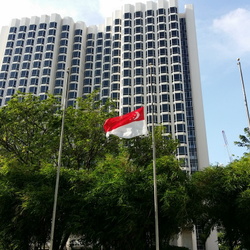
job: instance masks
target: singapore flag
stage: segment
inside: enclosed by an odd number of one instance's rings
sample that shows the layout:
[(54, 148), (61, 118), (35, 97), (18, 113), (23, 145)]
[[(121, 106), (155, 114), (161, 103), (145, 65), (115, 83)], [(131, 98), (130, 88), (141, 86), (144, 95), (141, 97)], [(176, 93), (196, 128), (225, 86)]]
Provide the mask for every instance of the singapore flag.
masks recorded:
[(146, 121), (144, 117), (144, 109), (142, 106), (141, 108), (121, 116), (111, 118), (106, 120), (104, 124), (104, 129), (106, 133), (106, 137), (108, 137), (112, 134), (117, 136), (121, 138), (127, 138), (127, 139), (142, 135), (147, 135), (148, 133), (147, 128)]

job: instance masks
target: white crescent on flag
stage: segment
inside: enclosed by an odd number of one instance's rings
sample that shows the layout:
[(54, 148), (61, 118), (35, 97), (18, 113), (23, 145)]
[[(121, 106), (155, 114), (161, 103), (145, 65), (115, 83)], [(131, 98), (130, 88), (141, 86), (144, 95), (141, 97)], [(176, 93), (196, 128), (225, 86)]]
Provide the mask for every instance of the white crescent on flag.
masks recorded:
[(104, 124), (104, 128), (107, 137), (112, 134), (117, 136), (121, 138), (131, 138), (142, 135), (146, 135), (148, 134), (146, 121), (144, 117), (144, 109), (142, 106), (141, 108), (126, 114), (122, 116), (114, 117), (106, 120)]

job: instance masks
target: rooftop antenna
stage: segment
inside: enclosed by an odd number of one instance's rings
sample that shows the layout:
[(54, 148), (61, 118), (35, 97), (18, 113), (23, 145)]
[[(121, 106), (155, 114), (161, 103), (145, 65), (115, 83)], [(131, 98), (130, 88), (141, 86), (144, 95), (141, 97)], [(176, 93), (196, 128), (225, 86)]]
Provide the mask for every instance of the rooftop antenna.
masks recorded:
[(227, 138), (224, 130), (222, 130), (223, 137), (224, 139), (225, 145), (227, 149), (228, 154), (230, 163), (234, 160), (233, 159), (229, 149)]

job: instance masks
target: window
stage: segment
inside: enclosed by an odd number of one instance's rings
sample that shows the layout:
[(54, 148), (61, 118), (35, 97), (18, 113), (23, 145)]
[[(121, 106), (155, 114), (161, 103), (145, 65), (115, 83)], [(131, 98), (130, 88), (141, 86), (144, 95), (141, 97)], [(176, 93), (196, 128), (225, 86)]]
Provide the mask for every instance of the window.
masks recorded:
[(110, 73), (108, 72), (104, 72), (103, 75), (104, 80), (105, 78), (109, 78), (110, 77)]
[(74, 83), (72, 83), (71, 85), (70, 83), (69, 89), (72, 90), (77, 90), (78, 88), (78, 84)]
[(74, 99), (77, 98), (77, 92), (73, 91), (75, 92), (69, 92), (69, 97), (70, 99)]
[(47, 68), (43, 69), (43, 70), (42, 74), (45, 75), (50, 75), (51, 71), (51, 69), (50, 68)]
[(133, 98), (135, 99), (134, 100), (135, 104), (144, 104), (144, 97), (142, 96), (137, 96)]
[(56, 34), (56, 29), (51, 29), (48, 31), (48, 35), (51, 36), (55, 36)]
[(16, 80), (9, 80), (9, 82), (8, 86), (11, 87), (16, 87)]
[(58, 63), (57, 65), (57, 69), (62, 70), (66, 69), (65, 68), (65, 63)]
[(143, 17), (143, 13), (140, 11), (138, 11), (134, 13), (134, 17), (136, 18), (139, 17)]
[(80, 58), (81, 54), (82, 53), (78, 51), (74, 51), (72, 54), (73, 58), (74, 57)]
[(61, 95), (62, 93), (62, 88), (55, 88), (54, 90), (54, 94), (57, 95)]
[(27, 45), (33, 46), (34, 44), (34, 39), (27, 39), (26, 44)]
[(16, 48), (14, 53), (17, 54), (22, 54), (22, 48)]
[(62, 87), (64, 82), (62, 81), (64, 80), (56, 80), (55, 82), (55, 86), (59, 86)]
[(70, 81), (74, 82), (78, 82), (79, 77), (77, 76), (79, 75), (71, 75), (70, 77)]
[(5, 51), (5, 55), (12, 55), (12, 49), (6, 49)]
[(10, 27), (10, 28), (9, 32), (12, 33), (16, 33), (17, 29), (16, 27)]
[(25, 49), (25, 53), (32, 53), (33, 51), (33, 47), (26, 47)]
[(52, 44), (48, 44), (46, 47), (46, 51), (53, 51), (54, 49), (54, 45)]
[(28, 77), (29, 75), (29, 71), (25, 70), (24, 70), (22, 71), (21, 72), (20, 77)]
[(88, 55), (85, 57), (86, 61), (91, 61), (92, 63), (93, 59), (93, 55)]
[(161, 112), (170, 112), (170, 105), (168, 104), (162, 104), (161, 107)]
[(40, 23), (39, 25), (39, 29), (46, 29), (47, 28), (47, 24), (45, 23)]
[[(16, 78), (17, 80), (18, 73), (16, 72), (10, 72), (10, 78)], [(4, 74), (4, 77), (6, 75), (7, 77), (7, 74), (6, 73), (1, 73), (1, 75), (0, 76), (3, 74)], [(0, 79), (6, 79), (6, 77), (5, 78), (1, 78), (1, 76)]]
[(21, 60), (21, 56), (14, 56), (13, 58), (13, 62), (20, 62)]
[(164, 102), (169, 102), (170, 100), (169, 95), (167, 94), (162, 94), (161, 97), (161, 101)]
[(2, 65), (1, 71), (8, 71), (9, 67), (9, 65)]
[(64, 40), (66, 39), (60, 41), (60, 46), (68, 46), (68, 40)]
[(13, 96), (15, 92), (15, 89), (7, 89), (7, 94), (5, 95), (9, 96)]
[(41, 37), (39, 36), (45, 37), (45, 31), (44, 30), (40, 30), (39, 32), (38, 30), (38, 36)]
[[(41, 60), (42, 58), (42, 54), (40, 53), (36, 53), (34, 56), (34, 60)], [(45, 57), (46, 59), (46, 55), (45, 53)], [(52, 54), (51, 52), (50, 54)], [(29, 54), (28, 56), (30, 56)], [(25, 56), (24, 55), (24, 57), (25, 57)]]
[(174, 101), (183, 101), (183, 94), (181, 93), (175, 93), (174, 96)]
[(170, 49), (171, 55), (174, 54), (180, 54), (180, 48), (178, 47), (174, 47)]
[(37, 87), (30, 87), (29, 90), (30, 93), (32, 93), (36, 94), (37, 92)]
[(50, 60), (46, 60), (43, 62), (43, 66), (46, 67), (51, 67), (52, 65), (52, 61)]
[(131, 88), (123, 88), (123, 95), (131, 95)]
[(69, 31), (70, 27), (69, 25), (63, 25), (62, 27), (62, 31)]
[(132, 14), (130, 13), (124, 13), (124, 19), (131, 19), (132, 18)]
[(109, 96), (109, 89), (103, 89), (102, 92), (102, 96)]
[(42, 77), (41, 80), (41, 84), (49, 84), (50, 80), (50, 78), (48, 77)]
[(19, 86), (27, 86), (27, 79), (20, 79), (19, 84)]
[[(58, 61), (60, 62), (63, 61), (61, 62), (66, 62), (66, 56), (64, 55), (59, 55), (58, 57)], [(49, 57), (49, 58), (53, 59), (50, 57)], [(51, 52), (51, 54), (52, 54), (52, 53)]]
[(182, 113), (178, 113), (174, 115), (175, 117), (175, 122), (178, 121), (176, 122), (185, 121), (185, 115)]
[(111, 81), (114, 82), (120, 82), (120, 75), (112, 75), (112, 77)]
[(31, 38), (35, 38), (35, 32), (33, 31), (29, 32), (28, 33), (28, 37)]
[(81, 44), (74, 44), (73, 46), (73, 50), (81, 50)]
[[(16, 45), (17, 46), (21, 46), (22, 47), (24, 43), (24, 41), (22, 40), (17, 40)], [(12, 41), (12, 43), (13, 43), (13, 42)], [(6, 47), (7, 47), (7, 46), (6, 45)], [(13, 46), (12, 45), (12, 47), (13, 47)]]
[(124, 23), (124, 27), (128, 26), (132, 26), (132, 24), (131, 20), (125, 20)]
[(22, 93), (25, 93), (26, 92), (26, 88), (18, 88), (18, 91)]
[(30, 85), (38, 85), (38, 78), (31, 78), (30, 81)]
[[(124, 34), (127, 35), (131, 35), (132, 33), (132, 29), (130, 28), (124, 28)], [(124, 41), (127, 41), (129, 40), (125, 40), (125, 36), (124, 39)], [(131, 38), (130, 37), (130, 39), (131, 39)]]
[(25, 33), (19, 33), (17, 37), (19, 39), (25, 39)]
[(186, 132), (185, 124), (178, 124), (176, 125), (175, 126), (175, 131), (176, 133), (181, 132)]
[(184, 104), (182, 103), (176, 103), (174, 107), (174, 111), (184, 111)]
[(144, 88), (142, 87), (135, 87), (135, 94), (144, 94)]
[(29, 69), (30, 65), (30, 63), (28, 62), (24, 62), (22, 66), (22, 69)]
[(48, 86), (41, 86), (40, 91), (40, 92), (45, 93), (49, 92), (48, 91)]
[(123, 76), (126, 77), (131, 77), (131, 70), (124, 70), (123, 72)]
[(143, 33), (143, 27), (139, 26), (137, 28), (137, 25), (134, 29), (134, 33)]
[(10, 63), (10, 61), (11, 57), (4, 57), (3, 59), (3, 63)]
[(56, 73), (56, 78), (64, 78), (64, 71), (59, 71), (57, 72)]
[[(45, 55), (45, 59), (53, 59), (53, 53), (51, 52), (46, 52)], [(58, 58), (59, 60), (60, 55)]]
[(0, 73), (0, 78), (1, 80), (4, 79), (6, 80), (7, 78), (7, 73)]
[(53, 37), (49, 36), (47, 39), (47, 43), (55, 43), (55, 37)]
[(124, 68), (131, 68), (131, 61), (124, 61), (124, 62), (123, 65), (124, 63)]
[(163, 114), (162, 117), (162, 122), (170, 122), (171, 120), (170, 115), (168, 114)]
[(45, 47), (41, 46), (36, 46), (36, 52), (43, 52), (43, 48)]
[(32, 70), (32, 76), (39, 76), (40, 71), (38, 70)]
[(57, 28), (57, 22), (50, 22), (49, 24), (49, 28)]
[(154, 16), (154, 11), (152, 10), (147, 10), (146, 12), (146, 16)]
[[(31, 56), (29, 53), (28, 55), (24, 55), (23, 57), (23, 61), (31, 61)], [(36, 55), (35, 53), (34, 59), (36, 60)], [(41, 55), (40, 53), (39, 55)]]

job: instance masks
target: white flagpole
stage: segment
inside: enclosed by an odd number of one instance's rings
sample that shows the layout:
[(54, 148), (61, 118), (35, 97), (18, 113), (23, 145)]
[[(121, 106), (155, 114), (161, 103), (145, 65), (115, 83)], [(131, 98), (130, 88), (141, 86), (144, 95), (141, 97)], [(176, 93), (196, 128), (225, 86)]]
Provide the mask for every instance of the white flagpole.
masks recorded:
[(155, 232), (156, 246), (156, 250), (159, 250), (159, 231), (158, 212), (158, 204), (157, 189), (157, 185), (156, 166), (156, 148), (155, 143), (154, 124), (154, 112), (153, 97), (153, 93), (152, 74), (152, 66), (150, 63), (150, 76), (151, 94), (151, 100), (152, 126), (152, 141), (153, 159), (153, 172), (154, 190), (154, 200), (155, 218)]
[(241, 78), (242, 87), (244, 99), (245, 104), (246, 108), (247, 115), (248, 121), (248, 128), (250, 132), (250, 118), (248, 106), (246, 94), (245, 87), (244, 83), (242, 70), (240, 60), (240, 58), (237, 59), (238, 63), (236, 64), (238, 64)]
[(60, 173), (61, 163), (62, 153), (63, 141), (64, 131), (65, 115), (67, 100), (68, 89), (69, 81), (69, 67), (67, 70), (67, 76), (66, 85), (64, 90), (64, 94), (62, 97), (62, 116), (61, 129), (60, 140), (58, 156), (58, 163), (57, 170), (56, 181), (54, 197), (53, 213), (52, 217), (51, 230), (50, 249), (51, 250), (53, 250), (54, 238), (55, 225), (56, 217), (57, 203), (58, 195), (59, 183)]

